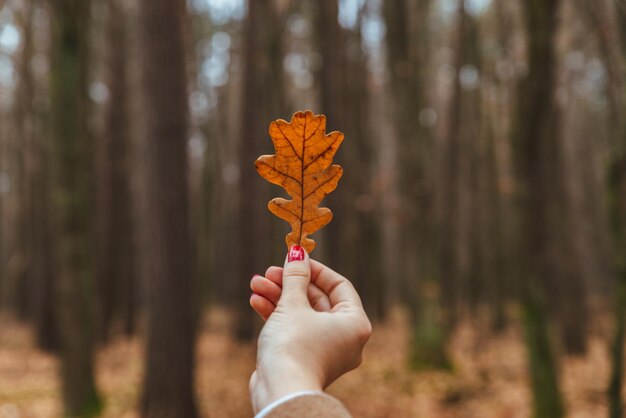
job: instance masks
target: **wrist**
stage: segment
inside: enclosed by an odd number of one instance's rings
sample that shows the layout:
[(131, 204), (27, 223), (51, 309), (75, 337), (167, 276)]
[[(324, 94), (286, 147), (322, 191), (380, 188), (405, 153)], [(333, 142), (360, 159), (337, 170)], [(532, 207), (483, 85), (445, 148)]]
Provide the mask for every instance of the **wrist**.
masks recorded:
[(253, 403), (254, 412), (257, 413), (273, 402), (278, 400), (295, 392), (310, 391), (323, 391), (323, 384), (319, 378), (313, 373), (305, 368), (294, 365), (288, 365), (283, 362), (278, 366), (267, 366), (259, 364), (250, 384), (251, 395)]

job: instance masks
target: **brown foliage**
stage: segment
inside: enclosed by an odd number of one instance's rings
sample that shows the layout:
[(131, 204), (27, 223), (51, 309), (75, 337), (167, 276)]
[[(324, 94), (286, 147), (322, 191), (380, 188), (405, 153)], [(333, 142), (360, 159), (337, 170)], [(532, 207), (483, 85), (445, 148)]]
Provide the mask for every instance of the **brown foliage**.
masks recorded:
[(325, 135), (326, 119), (325, 115), (314, 115), (311, 111), (295, 112), (290, 123), (282, 119), (274, 121), (270, 124), (269, 131), (276, 151), (276, 155), (265, 155), (258, 158), (255, 165), (260, 175), (270, 182), (282, 186), (293, 199), (274, 198), (268, 203), (268, 208), (272, 213), (290, 223), (293, 231), (286, 236), (286, 246), (301, 245), (310, 253), (314, 248), (316, 242), (306, 236), (326, 226), (332, 219), (331, 209), (318, 207), (324, 197), (335, 189), (343, 172), (340, 165), (331, 165), (333, 157), (345, 136), (338, 130)]
[[(328, 392), (342, 401), (356, 418), (528, 418), (532, 414), (523, 333), (518, 323), (498, 336), (486, 336), (484, 329), (463, 321), (450, 340), (450, 353), (455, 365), (454, 373), (429, 370), (411, 372), (406, 368), (411, 328), (406, 315), (393, 309), (388, 320), (378, 325), (365, 350), (363, 364), (331, 385)], [(255, 364), (255, 351), (252, 345), (239, 343), (233, 340), (229, 325), (232, 319), (227, 311), (217, 308), (206, 313), (199, 328), (196, 369), (196, 392), (201, 417), (251, 418), (252, 414), (247, 384)], [(58, 377), (59, 369), (58, 359), (35, 348), (31, 329), (20, 322), (0, 314), (0, 417), (41, 418), (63, 417)], [(135, 336), (128, 338), (120, 335), (112, 337), (112, 343), (96, 352), (96, 377), (103, 396), (105, 408), (100, 418), (140, 418), (137, 404), (145, 365), (143, 341)], [(595, 418), (608, 416), (605, 393), (605, 386), (611, 366), (606, 338), (602, 335), (611, 326), (606, 317), (598, 317), (595, 323), (603, 332), (590, 338), (590, 349), (585, 357), (564, 357), (561, 366), (562, 387), (568, 407), (568, 418)]]

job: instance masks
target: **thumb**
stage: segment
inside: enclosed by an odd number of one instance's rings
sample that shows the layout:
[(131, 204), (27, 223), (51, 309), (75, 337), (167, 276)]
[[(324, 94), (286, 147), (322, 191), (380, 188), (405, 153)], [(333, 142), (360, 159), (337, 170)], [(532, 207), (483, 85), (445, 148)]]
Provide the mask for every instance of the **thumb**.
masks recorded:
[(309, 305), (307, 294), (311, 274), (310, 261), (307, 252), (300, 246), (297, 245), (290, 248), (284, 265), (283, 276), (283, 289), (281, 297), (279, 301), (280, 304), (288, 304), (294, 306)]

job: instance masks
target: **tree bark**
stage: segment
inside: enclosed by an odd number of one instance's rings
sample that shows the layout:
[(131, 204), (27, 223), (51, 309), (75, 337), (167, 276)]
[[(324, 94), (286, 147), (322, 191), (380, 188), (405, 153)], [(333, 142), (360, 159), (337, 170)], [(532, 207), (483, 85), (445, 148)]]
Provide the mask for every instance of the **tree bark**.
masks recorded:
[(448, 105), (448, 118), (444, 158), (445, 173), (442, 221), (441, 260), (441, 278), (442, 304), (444, 308), (444, 326), (449, 329), (456, 325), (458, 314), (458, 306), (462, 285), (460, 260), (461, 224), (461, 198), (460, 181), (461, 177), (462, 95), (460, 79), (460, 70), (464, 63), (466, 27), (468, 18), (465, 9), (465, 0), (459, 0), (457, 8), (457, 19), (455, 37), (455, 54), (453, 63), (455, 74), (451, 96)]
[(141, 266), (145, 280), (147, 319), (146, 371), (144, 377), (141, 407), (141, 416), (145, 418), (161, 418), (196, 417), (193, 370), (194, 365), (195, 319), (193, 256), (190, 222), (187, 170), (187, 145), (188, 123), (184, 38), (181, 11), (185, 8), (182, 0), (140, 0), (138, 10), (137, 35), (138, 49), (141, 53), (140, 72), (142, 76), (139, 87), (142, 114), (140, 119), (143, 160), (141, 175), (145, 189), (141, 232), (144, 236)]
[[(241, 341), (251, 341), (255, 334), (255, 322), (256, 316), (249, 305), (249, 281), (253, 274), (263, 272), (272, 262), (274, 252), (268, 242), (276, 243), (280, 239), (273, 239), (271, 214), (267, 210), (267, 203), (271, 197), (269, 184), (260, 179), (254, 167), (254, 162), (259, 155), (270, 153), (271, 145), (267, 132), (270, 121), (280, 116), (279, 111), (283, 111), (282, 70), (283, 55), (282, 36), (285, 24), (285, 13), (274, 0), (263, 1), (249, 0), (244, 32), (243, 63), (243, 92), (240, 122), (242, 126), (239, 147), (240, 186), (238, 222), (239, 233), (238, 262), (240, 270), (235, 280), (237, 285), (234, 297), (236, 320), (235, 337)], [(281, 250), (279, 261), (285, 255)], [(282, 117), (289, 120), (290, 114)]]
[(101, 407), (95, 387), (93, 373), (92, 312), (93, 280), (92, 255), (92, 179), (92, 155), (91, 142), (87, 124), (89, 107), (87, 97), (88, 51), (90, 2), (85, 0), (55, 0), (51, 2), (52, 56), (51, 81), (51, 114), (54, 164), (54, 211), (57, 215), (55, 235), (58, 241), (56, 245), (61, 347), (61, 364), (62, 392), (66, 416), (91, 416), (97, 414)]
[[(367, 85), (368, 71), (363, 52), (363, 41), (361, 31), (361, 10), (357, 14), (357, 23), (352, 31), (344, 29), (339, 25), (339, 2), (333, 1), (318, 2), (314, 20), (316, 29), (315, 36), (316, 46), (322, 58), (322, 65), (317, 73), (320, 96), (321, 112), (327, 116), (327, 131), (341, 130), (346, 138), (335, 161), (345, 167), (347, 174), (340, 184), (340, 192), (328, 197), (328, 206), (333, 209), (334, 219), (325, 230), (324, 251), (328, 263), (343, 274), (351, 278), (360, 294), (367, 312), (372, 319), (383, 319), (386, 313), (386, 289), (382, 284), (381, 227), (378, 221), (379, 202), (374, 189), (374, 170), (375, 144), (372, 137), (372, 127), (368, 116), (370, 99)], [(352, 45), (357, 52), (350, 53), (348, 45)], [(353, 246), (355, 242), (361, 244), (357, 247)]]
[[(343, 74), (348, 63), (346, 44), (349, 35), (339, 26), (338, 15), (339, 8), (337, 0), (317, 2), (314, 19), (316, 47), (322, 58), (322, 64), (316, 75), (320, 93), (319, 98), (320, 112), (327, 116), (327, 131), (338, 130), (342, 131), (346, 138), (334, 161), (347, 169), (344, 173), (350, 173), (349, 167), (357, 168), (358, 160), (354, 152), (356, 139), (346, 105), (349, 98), (348, 83)], [(354, 202), (356, 197), (354, 184), (346, 185), (354, 182), (354, 176), (344, 176), (339, 186), (340, 192), (328, 196), (327, 201), (333, 212), (333, 221), (324, 229), (324, 238), (323, 259), (335, 269), (353, 280), (357, 290), (366, 291), (361, 277), (356, 276), (354, 242), (359, 242), (354, 235), (355, 229)], [(364, 300), (364, 306), (369, 305)]]
[(424, 81), (427, 77), (429, 52), (425, 41), (427, 30), (426, 22), (432, 1), (408, 2), (404, 0), (384, 2), (383, 12), (387, 28), (387, 64), (391, 79), (390, 83), (392, 104), (390, 112), (394, 135), (393, 143), (386, 146), (395, 149), (393, 157), (399, 172), (396, 185), (392, 186), (398, 190), (398, 207), (389, 215), (398, 220), (392, 227), (398, 228), (398, 244), (391, 243), (399, 249), (390, 267), (389, 275), (402, 277), (396, 285), (401, 295), (400, 300), (407, 306), (410, 316), (412, 335), (410, 346), (410, 366), (414, 369), (435, 367), (444, 369), (450, 366), (445, 347), (445, 336), (439, 319), (441, 311), (441, 299), (436, 285), (433, 280), (439, 270), (435, 240), (432, 172), (431, 131), (419, 121), (419, 114), (426, 106), (426, 85)]
[(20, 206), (18, 223), (21, 229), (18, 250), (18, 258), (24, 262), (19, 278), (18, 313), (23, 317), (28, 317), (34, 326), (38, 347), (52, 352), (58, 345), (56, 316), (54, 303), (53, 280), (50, 245), (50, 203), (47, 170), (48, 159), (46, 143), (41, 134), (41, 113), (35, 101), (40, 93), (31, 70), (31, 61), (35, 52), (33, 40), (34, 27), (33, 22), (37, 2), (30, 0), (24, 2), (17, 15), (22, 31), (21, 50), (17, 62), (19, 79), (16, 91), (15, 115), (16, 129), (18, 134), (21, 172), (19, 182)]
[[(626, 337), (626, 124), (622, 123), (618, 130), (619, 132), (614, 151), (615, 158), (610, 162), (608, 172), (609, 218), (613, 241), (613, 249), (614, 269), (617, 280), (614, 312), (615, 328), (611, 349), (611, 355), (612, 367), (608, 390), (609, 406), (609, 418), (621, 418), (624, 413), (622, 394), (624, 375), (624, 345)], [(626, 64), (626, 6), (626, 0), (620, 0), (616, 2), (618, 27), (620, 28), (621, 73), (622, 81), (617, 85), (626, 86), (626, 73), (623, 69)]]
[(18, 196), (19, 206), (17, 223), (18, 227), (18, 233), (16, 239), (16, 257), (18, 261), (16, 299), (16, 314), (22, 319), (33, 319), (34, 303), (33, 293), (37, 287), (33, 270), (34, 265), (37, 261), (34, 257), (34, 234), (33, 215), (34, 205), (33, 198), (35, 149), (34, 145), (36, 137), (35, 126), (35, 114), (33, 106), (34, 84), (33, 76), (29, 65), (33, 55), (33, 26), (32, 22), (34, 9), (32, 1), (24, 3), (16, 17), (20, 25), (22, 37), (21, 48), (17, 64), (19, 77), (16, 92), (16, 103), (14, 109), (14, 115), (17, 135), (20, 139), (16, 145), (19, 155), (17, 160), (18, 168), (16, 175), (16, 191)]
[(105, 130), (99, 150), (98, 201), (98, 243), (100, 247), (97, 267), (100, 302), (100, 328), (101, 338), (106, 341), (111, 330), (111, 323), (114, 318), (123, 319), (125, 332), (131, 334), (135, 329), (134, 316), (135, 281), (131, 200), (129, 173), (130, 130), (128, 121), (127, 78), (126, 18), (118, 0), (110, 0), (108, 4), (106, 73), (109, 95), (105, 118)]
[(546, 181), (549, 175), (551, 149), (556, 141), (555, 132), (558, 122), (555, 98), (556, 76), (555, 36), (558, 27), (557, 20), (559, 0), (544, 1), (534, 0), (526, 3), (526, 32), (528, 47), (528, 74), (521, 81), (514, 138), (519, 158), (519, 170), (523, 219), (521, 232), (523, 241), (521, 258), (522, 266), (523, 295), (522, 299), (533, 399), (534, 418), (558, 418), (564, 415), (564, 407), (558, 385), (557, 367), (549, 336), (546, 297), (546, 284), (550, 272), (549, 223), (548, 213), (553, 192)]

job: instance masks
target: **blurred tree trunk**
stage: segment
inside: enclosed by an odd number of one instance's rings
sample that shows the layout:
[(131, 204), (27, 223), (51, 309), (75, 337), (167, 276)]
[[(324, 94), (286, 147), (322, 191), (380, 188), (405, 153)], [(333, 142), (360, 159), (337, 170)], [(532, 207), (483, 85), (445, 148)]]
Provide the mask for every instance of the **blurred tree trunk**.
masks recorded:
[[(620, 124), (616, 127), (618, 132), (614, 147), (614, 158), (609, 162), (608, 173), (609, 215), (610, 227), (613, 239), (613, 253), (615, 274), (617, 278), (617, 288), (615, 294), (615, 329), (611, 349), (612, 368), (608, 390), (609, 404), (609, 418), (623, 418), (624, 410), (622, 396), (624, 368), (624, 345), (626, 333), (626, 124), (623, 117), (615, 120)], [(618, 76), (622, 78), (611, 84), (621, 87), (623, 96), (626, 83), (626, 0), (617, 0), (615, 6), (620, 39), (618, 44), (621, 55), (619, 62), (616, 66), (620, 71)], [(607, 30), (604, 22), (598, 21), (598, 31), (601, 35)], [(621, 101), (614, 100), (623, 105), (624, 101), (623, 97)], [(601, 44), (607, 39), (600, 39)], [(615, 113), (623, 114), (623, 110)]]
[(558, 112), (555, 99), (556, 75), (555, 37), (557, 29), (558, 0), (527, 2), (525, 10), (528, 57), (528, 71), (526, 77), (521, 80), (514, 137), (519, 163), (521, 201), (524, 214), (521, 232), (523, 241), (521, 258), (522, 266), (523, 295), (522, 299), (533, 399), (534, 418), (557, 418), (564, 415), (564, 408), (558, 385), (557, 366), (549, 335), (546, 301), (546, 286), (550, 270), (550, 229), (549, 218), (550, 202), (555, 193), (546, 181), (550, 173), (550, 159), (552, 150), (557, 140), (555, 135), (558, 127)]
[[(261, 2), (249, 0), (244, 32), (243, 61), (243, 93), (240, 122), (242, 126), (239, 147), (240, 189), (239, 202), (239, 224), (238, 261), (240, 270), (236, 278), (237, 288), (234, 296), (237, 316), (235, 334), (238, 340), (249, 341), (254, 337), (256, 316), (249, 305), (249, 282), (254, 273), (264, 274), (266, 268), (274, 261), (271, 243), (278, 241), (272, 239), (272, 219), (267, 210), (267, 203), (271, 197), (269, 184), (260, 179), (254, 167), (254, 162), (259, 155), (273, 153), (270, 140), (267, 133), (270, 121), (279, 118), (284, 96), (282, 76), (283, 48), (282, 43), (286, 14), (281, 3), (271, 0)], [(279, 259), (282, 263), (285, 251), (281, 251)], [(284, 119), (290, 119), (290, 115), (284, 115)]]
[(118, 0), (110, 0), (108, 4), (106, 73), (109, 95), (105, 118), (105, 130), (99, 150), (98, 197), (98, 243), (100, 247), (97, 267), (100, 302), (100, 326), (101, 338), (106, 341), (111, 330), (111, 321), (117, 317), (123, 319), (125, 333), (132, 334), (135, 328), (134, 319), (135, 280), (131, 199), (128, 163), (130, 146), (127, 94), (127, 55), (126, 17)]
[(615, 4), (616, 4), (618, 24), (617, 26), (619, 30), (620, 43), (619, 43), (623, 59), (626, 58), (626, 28), (625, 23), (626, 25), (626, 0), (616, 0)]
[[(594, 203), (602, 200), (602, 194), (595, 194), (596, 190), (601, 188), (601, 181), (594, 181), (595, 162), (599, 141), (588, 141), (585, 134), (582, 138), (574, 132), (580, 129), (574, 99), (559, 104), (554, 116), (553, 138), (547, 151), (549, 162), (544, 181), (552, 192), (548, 215), (550, 228), (549, 235), (551, 251), (551, 271), (547, 271), (548, 289), (547, 296), (551, 302), (549, 308), (551, 313), (557, 321), (559, 338), (566, 353), (570, 355), (582, 355), (586, 352), (587, 344), (589, 316), (588, 305), (588, 278), (594, 278), (604, 273), (599, 269), (594, 272), (594, 266), (599, 258), (601, 246), (588, 231), (593, 230), (601, 230), (603, 225), (598, 216), (599, 210), (594, 208)], [(564, 32), (563, 40), (570, 38), (573, 46), (588, 38), (589, 30), (582, 25), (575, 25)], [(568, 86), (567, 78), (571, 73), (566, 65), (560, 65), (561, 61), (557, 61), (557, 85)], [(563, 13), (567, 13), (572, 8), (566, 8)]]
[[(490, 306), (490, 323), (492, 331), (499, 332), (505, 329), (506, 323), (505, 307), (506, 297), (504, 284), (506, 279), (505, 263), (503, 231), (502, 200), (499, 181), (500, 175), (497, 158), (495, 133), (491, 129), (487, 128), (484, 141), (484, 169), (485, 207), (484, 212), (485, 226), (483, 246), (486, 252), (484, 261), (485, 269), (486, 297)], [(488, 117), (493, 117), (494, 113), (490, 113)]]
[(35, 329), (37, 345), (44, 350), (53, 351), (58, 348), (58, 329), (55, 299), (53, 269), (51, 256), (50, 205), (48, 170), (49, 149), (41, 132), (41, 110), (35, 103), (39, 93), (31, 70), (34, 51), (33, 37), (34, 33), (33, 21), (38, 4), (37, 0), (28, 0), (24, 5), (22, 17), (23, 27), (22, 51), (19, 63), (20, 82), (18, 86), (17, 107), (21, 116), (19, 120), (23, 146), (26, 177), (24, 193), (28, 204), (22, 212), (28, 219), (30, 226), (26, 229), (29, 233), (27, 240), (28, 263), (27, 274), (29, 307), (28, 311)]
[[(491, 265), (493, 276), (490, 294), (492, 313), (491, 327), (497, 332), (503, 330), (506, 325), (505, 304), (512, 293), (512, 280), (514, 268), (506, 260), (514, 257), (512, 239), (506, 239), (511, 235), (517, 220), (512, 216), (510, 192), (504, 186), (511, 177), (511, 168), (502, 164), (503, 154), (507, 160), (510, 155), (513, 110), (516, 102), (516, 80), (512, 73), (502, 71), (498, 75), (497, 64), (494, 69), (497, 86), (495, 101), (489, 108), (489, 113), (493, 138), (488, 138), (488, 169), (489, 175), (488, 184), (491, 213), (490, 229), (488, 233), (491, 250), (490, 255), (493, 256)], [(495, 58), (502, 68), (513, 68), (513, 41), (515, 13), (511, 9), (511, 3), (504, 0), (497, 0), (494, 4), (499, 53)], [(508, 214), (508, 222), (503, 221)]]
[(19, 77), (16, 93), (15, 116), (16, 127), (20, 141), (20, 161), (21, 171), (18, 192), (20, 196), (19, 224), (21, 229), (18, 250), (21, 254), (17, 257), (24, 262), (19, 279), (18, 312), (22, 317), (29, 317), (35, 328), (37, 345), (44, 350), (54, 350), (58, 346), (56, 315), (55, 311), (50, 246), (49, 216), (50, 212), (47, 171), (47, 150), (41, 134), (40, 112), (35, 103), (38, 94), (36, 83), (31, 70), (31, 63), (34, 53), (33, 37), (34, 33), (33, 19), (36, 5), (34, 0), (25, 1), (16, 17), (22, 29), (21, 49), (17, 65)]
[(327, 205), (333, 209), (334, 220), (326, 229), (326, 251), (328, 263), (354, 281), (370, 317), (374, 319), (383, 319), (386, 313), (386, 290), (382, 281), (381, 238), (377, 203), (380, 201), (374, 196), (374, 145), (368, 118), (369, 102), (367, 81), (368, 75), (363, 49), (361, 29), (361, 10), (357, 14), (356, 30), (343, 30), (338, 21), (339, 3), (334, 1), (317, 2), (315, 23), (317, 48), (321, 55), (323, 64), (318, 72), (320, 92), (321, 110), (327, 117), (327, 131), (340, 130), (347, 137), (335, 162), (343, 165), (347, 173), (342, 180), (340, 193), (329, 196)]
[(6, 171), (6, 163), (5, 159), (7, 159), (6, 144), (6, 138), (5, 129), (6, 125), (4, 112), (0, 112), (0, 182), (3, 182), (0, 185), (0, 193), (3, 197), (0, 201), (0, 312), (4, 311), (6, 307), (6, 288), (7, 278), (6, 269), (7, 265), (6, 246), (6, 239), (5, 203), (6, 199), (3, 196), (7, 194), (6, 185), (7, 176)]
[[(326, 115), (327, 131), (339, 130), (344, 133), (345, 139), (340, 150), (335, 158), (335, 162), (341, 164), (344, 168), (355, 167), (354, 154), (346, 152), (346, 148), (359, 138), (351, 138), (348, 132), (347, 110), (345, 106), (347, 89), (342, 76), (342, 70), (347, 63), (346, 50), (346, 35), (339, 24), (338, 17), (339, 4), (337, 0), (329, 0), (321, 2), (315, 2), (314, 18), (313, 23), (315, 28), (314, 39), (318, 50), (322, 58), (322, 64), (317, 74), (320, 93), (320, 112)], [(353, 249), (354, 237), (349, 235), (354, 219), (351, 215), (351, 203), (354, 199), (352, 186), (345, 190), (328, 196), (327, 201), (333, 212), (333, 221), (325, 227), (324, 236), (326, 238), (323, 258), (330, 266), (353, 280), (359, 280), (355, 276), (353, 260), (354, 253)], [(345, 175), (338, 187), (343, 188), (348, 180)], [(355, 283), (358, 290), (362, 288)], [(346, 169), (344, 173), (350, 172)]]
[(18, 265), (16, 281), (16, 314), (22, 319), (32, 319), (34, 307), (33, 293), (37, 286), (33, 272), (33, 264), (37, 262), (34, 258), (34, 233), (33, 216), (34, 204), (33, 200), (34, 170), (34, 143), (36, 138), (35, 125), (35, 114), (33, 106), (34, 88), (34, 82), (29, 63), (33, 55), (33, 16), (34, 6), (32, 1), (26, 1), (16, 15), (17, 22), (21, 28), (22, 39), (20, 52), (17, 60), (18, 74), (18, 79), (14, 112), (16, 135), (19, 141), (16, 145), (19, 155), (17, 160), (18, 168), (16, 175), (16, 190), (19, 200), (18, 221), (18, 233), (16, 239), (16, 257), (18, 261)]
[[(350, 110), (351, 127), (346, 133), (355, 139), (347, 144), (355, 146), (354, 154), (359, 159), (351, 172), (358, 175), (354, 176), (355, 194), (351, 205), (355, 212), (355, 242), (361, 243), (358, 248), (348, 244), (348, 247), (353, 249), (353, 262), (356, 267), (354, 279), (361, 281), (360, 293), (370, 318), (381, 321), (387, 317), (388, 304), (386, 283), (382, 257), (382, 226), (380, 222), (381, 211), (380, 192), (377, 187), (375, 159), (377, 150), (369, 113), (371, 108), (368, 81), (369, 76), (366, 57), (363, 52), (365, 48), (363, 37), (362, 19), (360, 13), (355, 32), (349, 32), (348, 44), (358, 52), (354, 53), (348, 52), (347, 56), (352, 58), (344, 67), (343, 77), (349, 89), (346, 95), (349, 101), (345, 107)], [(342, 193), (347, 195), (350, 182), (344, 188)], [(344, 152), (351, 152), (350, 145)]]
[[(214, 164), (212, 169), (215, 174), (211, 187), (213, 194), (212, 198), (214, 203), (211, 224), (206, 226), (212, 230), (211, 237), (211, 244), (214, 249), (214, 257), (213, 278), (211, 282), (212, 301), (217, 304), (230, 305), (237, 296), (236, 289), (244, 285), (238, 281), (243, 279), (238, 270), (237, 254), (234, 253), (240, 238), (236, 232), (239, 217), (238, 204), (238, 195), (239, 187), (237, 179), (238, 172), (235, 163), (238, 157), (237, 152), (237, 143), (240, 136), (237, 130), (238, 126), (233, 120), (239, 120), (240, 107), (243, 96), (238, 88), (242, 74), (230, 71), (231, 81), (223, 90), (218, 98), (218, 103), (223, 103), (214, 114), (215, 117), (210, 135), (212, 142), (207, 151), (212, 147), (215, 153)], [(241, 66), (241, 60), (236, 61), (232, 60), (229, 66)], [(219, 141), (224, 135), (232, 140), (226, 141)]]
[[(458, 133), (460, 142), (459, 177), (457, 182), (460, 187), (456, 221), (459, 225), (455, 242), (444, 244), (458, 247), (454, 252), (458, 258), (457, 263), (456, 309), (468, 308), (474, 318), (483, 312), (482, 308), (488, 306), (492, 327), (499, 331), (504, 325), (504, 307), (503, 282), (501, 200), (499, 185), (500, 176), (496, 154), (496, 135), (493, 120), (499, 118), (498, 111), (489, 105), (489, 94), (496, 89), (491, 83), (496, 77), (489, 73), (491, 54), (483, 54), (483, 36), (488, 40), (489, 23), (475, 15), (464, 10), (465, 27), (460, 39), (464, 43), (462, 59), (457, 74), (461, 90), (461, 126)], [(505, 55), (507, 46), (506, 33), (500, 41), (500, 54)], [(496, 20), (500, 20), (503, 6), (496, 2)], [(444, 212), (454, 212), (444, 204)], [(442, 221), (447, 224), (450, 219), (446, 218)], [(454, 237), (443, 237), (450, 240)]]
[(33, 269), (36, 285), (33, 291), (34, 309), (33, 316), (37, 346), (45, 351), (57, 351), (59, 347), (59, 325), (57, 305), (57, 295), (55, 289), (56, 278), (52, 257), (52, 241), (50, 219), (51, 205), (49, 171), (49, 150), (47, 145), (39, 143), (40, 148), (36, 158), (40, 159), (36, 165), (35, 180), (33, 191), (33, 220), (34, 238), (33, 259), (36, 260)]
[(473, 315), (477, 315), (479, 306), (485, 301), (485, 296), (494, 278), (488, 275), (487, 260), (491, 244), (485, 237), (492, 219), (489, 215), (489, 196), (486, 192), (485, 183), (487, 165), (485, 152), (486, 132), (484, 125), (485, 116), (482, 105), (482, 97), (481, 80), (484, 76), (481, 53), (480, 29), (478, 19), (470, 14), (466, 16), (466, 32), (464, 36), (466, 40), (465, 56), (458, 74), (461, 79), (462, 95), (462, 153), (467, 160), (461, 170), (469, 173), (461, 177), (461, 191), (463, 195), (459, 212), (468, 214), (464, 220), (467, 244), (461, 246), (467, 248), (465, 256), (466, 260), (462, 269), (462, 300), (466, 300)]
[(430, 124), (420, 121), (421, 112), (435, 112), (431, 109), (426, 109), (426, 84), (429, 54), (426, 41), (428, 32), (427, 19), (431, 5), (431, 0), (423, 0), (413, 3), (402, 0), (384, 2), (383, 11), (387, 29), (386, 41), (388, 54), (387, 59), (388, 70), (391, 76), (392, 118), (395, 140), (394, 144), (398, 170), (399, 213), (394, 216), (398, 220), (399, 240), (396, 273), (402, 277), (399, 284), (402, 300), (409, 309), (412, 331), (410, 362), (412, 368), (433, 367), (447, 368), (450, 364), (445, 349), (445, 338), (439, 319), (441, 311), (439, 292), (434, 281), (438, 272), (434, 225), (432, 167), (431, 133), (428, 128)]
[(141, 266), (147, 292), (147, 336), (146, 371), (144, 376), (141, 412), (143, 418), (172, 418), (197, 416), (193, 376), (195, 331), (196, 325), (194, 299), (194, 260), (191, 235), (187, 170), (187, 137), (188, 133), (187, 94), (183, 24), (184, 3), (179, 0), (166, 0), (162, 1), (140, 0), (138, 9), (137, 36), (141, 76), (139, 91), (143, 114), (141, 120), (141, 146), (144, 157), (141, 167), (143, 184), (145, 188), (142, 219), (143, 248)]
[[(572, 355), (583, 355), (587, 350), (588, 322), (589, 317), (587, 296), (588, 290), (585, 281), (586, 272), (590, 271), (588, 253), (593, 253), (593, 246), (585, 238), (583, 224), (593, 222), (592, 216), (582, 214), (581, 209), (575, 199), (576, 190), (581, 190), (589, 197), (589, 183), (586, 178), (580, 178), (580, 171), (588, 161), (572, 160), (572, 139), (564, 137), (560, 128), (558, 112), (554, 119), (556, 124), (552, 132), (553, 142), (549, 151), (549, 168), (543, 181), (548, 184), (545, 189), (551, 189), (549, 216), (550, 233), (548, 237), (553, 255), (547, 276), (548, 282), (548, 296), (551, 301), (550, 309), (558, 321), (558, 332), (566, 353)], [(589, 161), (589, 151), (585, 157)]]
[(455, 34), (453, 67), (455, 76), (452, 85), (452, 92), (448, 105), (448, 117), (444, 155), (445, 179), (443, 183), (443, 201), (441, 251), (441, 281), (442, 303), (444, 311), (444, 325), (449, 330), (455, 326), (458, 318), (458, 304), (461, 296), (462, 282), (461, 262), (462, 240), (461, 224), (462, 218), (461, 197), (462, 155), (462, 104), (463, 97), (460, 76), (461, 68), (464, 64), (466, 53), (466, 30), (468, 18), (464, 0), (459, 0), (457, 8), (457, 18)]
[(54, 213), (58, 216), (55, 234), (57, 241), (55, 247), (58, 257), (56, 264), (58, 271), (58, 299), (61, 345), (61, 365), (62, 391), (66, 416), (91, 416), (97, 414), (101, 407), (95, 387), (93, 374), (92, 309), (93, 290), (92, 245), (92, 157), (91, 142), (87, 126), (89, 107), (87, 91), (90, 2), (85, 0), (55, 0), (51, 2), (52, 56), (51, 79), (51, 114), (54, 164)]
[[(622, 57), (626, 52), (626, 30), (620, 26), (626, 23), (626, 0), (618, 0), (614, 1), (617, 13), (613, 16), (612, 11), (607, 3), (613, 0), (579, 0), (577, 4), (581, 17), (586, 20), (590, 28), (595, 34), (600, 55), (606, 70), (607, 81), (605, 91), (608, 103), (608, 116), (609, 128), (615, 137), (611, 141), (620, 143), (625, 116), (620, 111), (625, 99), (623, 93), (624, 75)], [(614, 30), (617, 23), (622, 32)]]
[(615, 305), (614, 309), (615, 327), (611, 349), (611, 355), (612, 369), (608, 388), (609, 408), (609, 418), (623, 418), (624, 409), (622, 399), (622, 395), (624, 367), (624, 345), (626, 333), (626, 262), (624, 254), (626, 253), (626, 160), (623, 155), (611, 163), (609, 175), (610, 224), (614, 242), (615, 272), (617, 279), (615, 294)]
[[(213, 238), (215, 234), (213, 226), (217, 206), (215, 188), (217, 174), (216, 165), (215, 150), (212, 145), (209, 145), (204, 154), (204, 164), (200, 175), (199, 188), (197, 202), (197, 211), (195, 215), (195, 224), (197, 232), (196, 246), (198, 261), (198, 267), (197, 278), (199, 287), (201, 294), (201, 307), (205, 308), (213, 295), (212, 282), (214, 277), (215, 265), (215, 251)], [(211, 134), (208, 140), (213, 142), (214, 138)]]

